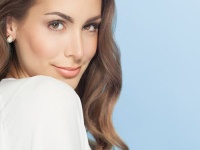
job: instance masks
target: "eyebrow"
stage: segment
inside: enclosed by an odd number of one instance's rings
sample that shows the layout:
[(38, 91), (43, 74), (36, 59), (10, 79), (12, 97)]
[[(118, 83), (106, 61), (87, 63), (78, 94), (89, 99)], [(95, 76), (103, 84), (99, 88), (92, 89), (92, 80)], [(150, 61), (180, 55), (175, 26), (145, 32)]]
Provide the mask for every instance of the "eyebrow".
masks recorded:
[(85, 23), (86, 24), (87, 24), (94, 21), (99, 20), (101, 20), (101, 15), (99, 15), (88, 19)]
[[(59, 16), (64, 19), (72, 23), (74, 23), (74, 20), (69, 16), (60, 12), (48, 12), (50, 13), (45, 13), (45, 15), (55, 15)], [(99, 19), (101, 19), (101, 15), (99, 15), (88, 19), (85, 23), (86, 24), (90, 23), (91, 22), (95, 21)]]

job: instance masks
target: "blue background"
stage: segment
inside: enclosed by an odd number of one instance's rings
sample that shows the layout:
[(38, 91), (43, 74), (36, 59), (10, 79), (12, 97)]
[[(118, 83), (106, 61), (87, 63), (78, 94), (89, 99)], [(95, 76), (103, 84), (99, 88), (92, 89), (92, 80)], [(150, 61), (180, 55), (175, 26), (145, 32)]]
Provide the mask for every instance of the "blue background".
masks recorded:
[(142, 0), (134, 1), (128, 0), (116, 0), (117, 12), (117, 20), (115, 34), (116, 40), (121, 51), (123, 72), (123, 87), (121, 95), (113, 115), (114, 124), (116, 129), (119, 134), (129, 146), (131, 150), (200, 150), (200, 0)]

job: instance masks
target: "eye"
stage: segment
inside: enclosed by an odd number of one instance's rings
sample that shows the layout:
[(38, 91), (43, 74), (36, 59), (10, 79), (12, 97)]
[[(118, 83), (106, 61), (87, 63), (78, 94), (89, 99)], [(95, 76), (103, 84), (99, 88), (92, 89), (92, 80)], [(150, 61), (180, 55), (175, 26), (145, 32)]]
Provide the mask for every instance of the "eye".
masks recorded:
[(84, 28), (84, 30), (88, 30), (90, 32), (96, 32), (98, 30), (99, 26), (99, 24), (98, 23), (94, 23), (92, 24), (86, 25)]
[(49, 23), (48, 27), (53, 30), (56, 31), (60, 31), (64, 29), (64, 25), (62, 21), (56, 20), (57, 21), (53, 21)]

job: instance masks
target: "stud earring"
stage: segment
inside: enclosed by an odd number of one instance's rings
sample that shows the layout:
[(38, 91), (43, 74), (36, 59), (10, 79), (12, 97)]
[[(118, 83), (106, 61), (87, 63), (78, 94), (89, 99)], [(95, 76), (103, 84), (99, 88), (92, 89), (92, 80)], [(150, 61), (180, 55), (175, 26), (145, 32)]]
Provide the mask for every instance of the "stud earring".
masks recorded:
[(12, 43), (13, 41), (13, 37), (12, 36), (8, 36), (7, 41), (8, 43)]

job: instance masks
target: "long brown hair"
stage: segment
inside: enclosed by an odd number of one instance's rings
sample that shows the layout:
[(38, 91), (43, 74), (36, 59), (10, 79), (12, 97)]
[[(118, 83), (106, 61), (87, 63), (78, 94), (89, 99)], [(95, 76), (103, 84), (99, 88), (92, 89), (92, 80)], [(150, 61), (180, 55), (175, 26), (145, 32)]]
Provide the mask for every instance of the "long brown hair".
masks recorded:
[[(113, 20), (115, 13), (115, 4), (114, 0), (102, 0), (102, 22), (99, 28), (98, 44), (97, 51), (95, 55), (90, 64), (83, 75), (76, 90), (82, 102), (84, 117), (85, 125), (87, 129), (93, 136), (96, 141), (90, 141), (91, 149), (98, 150), (109, 150), (116, 146), (124, 150), (128, 150), (127, 146), (120, 138), (115, 131), (112, 122), (112, 115), (113, 109), (120, 93), (122, 84), (122, 75), (120, 61), (120, 54), (115, 42), (113, 38)], [(6, 20), (7, 16), (12, 16), (18, 20), (22, 19), (30, 7), (34, 4), (34, 0), (1, 0), (0, 3), (0, 70), (0, 80), (4, 78), (8, 71), (9, 65), (12, 58), (16, 59), (15, 53), (13, 53), (14, 49), (14, 45), (7, 44), (6, 39)], [(12, 48), (12, 51), (8, 50)]]

